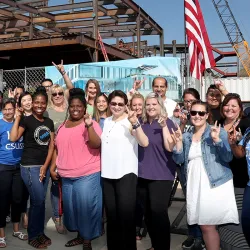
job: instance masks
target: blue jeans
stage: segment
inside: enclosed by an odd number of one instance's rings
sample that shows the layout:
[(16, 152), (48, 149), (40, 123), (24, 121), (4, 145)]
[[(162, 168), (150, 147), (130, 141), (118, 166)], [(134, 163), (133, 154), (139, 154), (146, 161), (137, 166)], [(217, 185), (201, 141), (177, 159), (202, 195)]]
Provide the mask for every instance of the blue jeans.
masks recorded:
[(39, 180), (40, 167), (36, 166), (37, 167), (22, 167), (21, 165), (21, 175), (30, 195), (30, 204), (28, 226), (28, 236), (29, 240), (32, 240), (44, 233), (45, 213), (45, 202), (47, 190), (49, 179), (49, 169), (47, 170), (46, 175), (46, 176), (41, 183)]
[(199, 225), (195, 224), (196, 225), (188, 225), (188, 233), (189, 235), (194, 237), (195, 239), (200, 238), (198, 239), (202, 239), (202, 233)]
[(243, 203), (242, 212), (242, 227), (244, 235), (249, 246), (250, 246), (250, 187), (248, 186), (246, 186), (244, 193)]
[(57, 181), (52, 180), (51, 187), (51, 201), (53, 212), (53, 216), (54, 218), (58, 218), (60, 217), (59, 214), (59, 182)]
[(62, 185), (64, 216), (64, 224), (69, 231), (78, 231), (81, 237), (82, 237), (86, 240), (91, 240), (95, 238), (100, 236), (102, 232), (102, 203), (103, 199), (102, 194), (102, 188), (101, 181), (100, 172), (98, 172), (90, 175), (74, 178), (62, 178)]

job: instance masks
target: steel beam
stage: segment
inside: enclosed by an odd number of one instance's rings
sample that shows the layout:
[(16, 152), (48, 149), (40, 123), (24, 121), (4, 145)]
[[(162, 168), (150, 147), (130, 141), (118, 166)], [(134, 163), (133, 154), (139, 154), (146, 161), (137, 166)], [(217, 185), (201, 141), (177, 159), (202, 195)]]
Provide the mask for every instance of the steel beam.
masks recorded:
[(141, 55), (141, 34), (140, 19), (140, 7), (139, 10), (137, 17), (136, 23), (136, 27), (137, 31), (136, 29), (137, 44), (137, 55), (140, 59)]
[[(119, 31), (115, 32), (116, 31), (112, 32), (101, 33), (102, 38), (106, 38), (119, 37), (132, 37), (134, 34), (134, 32), (121, 32)], [(147, 35), (158, 35), (158, 32), (154, 30), (145, 30), (140, 32), (142, 36)]]
[[(82, 11), (84, 12), (80, 12), (72, 14), (65, 14), (55, 15), (54, 21), (58, 21), (74, 20), (78, 19), (91, 18), (93, 17), (93, 11)], [(98, 17), (109, 16), (123, 15), (127, 15), (134, 14), (135, 12), (134, 10), (128, 9), (111, 9), (107, 11), (107, 15), (100, 11), (98, 13)], [(36, 17), (38, 18), (34, 18), (34, 23), (43, 23), (52, 21), (48, 18), (42, 17)], [(1, 1), (3, 0), (0, 0)]]
[[(98, 0), (93, 0), (93, 28), (92, 27), (93, 33), (93, 37), (96, 41), (96, 44), (93, 56), (94, 61), (97, 62), (98, 62), (98, 48), (97, 44), (99, 31), (98, 30)], [(104, 14), (106, 14), (105, 12)]]
[[(19, 0), (18, 2), (21, 4), (31, 4), (41, 2), (42, 3), (46, 1), (40, 0)], [(6, 4), (0, 3), (0, 6), (4, 6)]]
[(13, 17), (17, 19), (24, 20), (22, 21), (30, 22), (30, 18), (27, 16), (22, 15), (18, 14), (13, 13), (15, 12), (7, 11), (9, 10), (0, 9), (0, 14), (3, 15), (13, 18)]
[[(39, 8), (38, 11), (41, 12), (49, 12), (60, 11), (64, 10), (75, 9), (84, 8), (93, 7), (93, 1), (89, 1), (89, 2), (78, 3), (70, 4), (61, 5), (48, 7)], [(114, 3), (119, 3), (122, 1), (120, 0), (112, 0), (114, 1), (98, 1), (98, 5), (101, 6), (105, 4), (107, 4), (107, 2), (109, 2), (109, 4)]]
[[(1, 44), (0, 49), (0, 51), (5, 51), (22, 49), (37, 48), (52, 46), (62, 46), (67, 45), (78, 44), (92, 48), (95, 48), (95, 40), (89, 37), (82, 35), (80, 36), (76, 36), (64, 37), (54, 38), (40, 39), (28, 41), (13, 42), (5, 43)], [(118, 49), (109, 45), (105, 44), (104, 45), (108, 54), (116, 57), (122, 59), (132, 59), (136, 57), (133, 57), (133, 56), (121, 51)]]
[[(99, 28), (98, 28), (100, 32), (103, 31), (128, 31), (133, 30), (137, 28), (137, 26), (133, 24), (134, 25), (122, 25), (104, 26), (99, 26)], [(67, 33), (76, 33), (89, 32), (93, 32), (93, 26), (89, 26), (91, 27), (76, 28), (72, 28), (68, 29)], [(144, 29), (149, 29), (151, 26), (148, 24), (144, 26), (146, 27), (142, 27), (141, 30)]]
[(54, 20), (54, 15), (53, 15), (46, 13), (39, 13), (39, 11), (37, 9), (27, 5), (21, 4), (19, 2), (15, 2), (10, 0), (0, 0), (0, 2), (1, 2), (10, 6), (19, 8), (33, 14), (40, 14), (42, 16), (51, 20)]
[(160, 35), (160, 55), (163, 56), (164, 56), (164, 34), (162, 30), (162, 33)]
[(139, 13), (139, 9), (140, 10), (140, 14), (143, 20), (144, 20), (152, 26), (152, 28), (154, 28), (158, 33), (159, 34), (163, 33), (163, 29), (148, 15), (145, 11), (141, 9), (140, 8), (137, 4), (130, 0), (120, 0), (130, 8), (132, 9), (137, 13)]

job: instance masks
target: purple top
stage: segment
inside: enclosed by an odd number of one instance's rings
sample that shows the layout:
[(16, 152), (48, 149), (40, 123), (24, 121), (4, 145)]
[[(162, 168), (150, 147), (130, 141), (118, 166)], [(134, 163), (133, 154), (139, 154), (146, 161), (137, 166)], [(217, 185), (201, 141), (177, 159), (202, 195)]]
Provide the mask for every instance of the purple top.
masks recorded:
[[(147, 136), (149, 140), (149, 144), (146, 148), (139, 146), (138, 149), (139, 167), (138, 172), (138, 176), (145, 179), (154, 180), (174, 180), (175, 177), (176, 165), (172, 158), (172, 153), (167, 151), (164, 146), (163, 139), (162, 129), (157, 120), (154, 120), (152, 124), (146, 123), (141, 125), (144, 132)], [(167, 125), (170, 132), (172, 128), (176, 130), (174, 123), (169, 119), (167, 119)]]

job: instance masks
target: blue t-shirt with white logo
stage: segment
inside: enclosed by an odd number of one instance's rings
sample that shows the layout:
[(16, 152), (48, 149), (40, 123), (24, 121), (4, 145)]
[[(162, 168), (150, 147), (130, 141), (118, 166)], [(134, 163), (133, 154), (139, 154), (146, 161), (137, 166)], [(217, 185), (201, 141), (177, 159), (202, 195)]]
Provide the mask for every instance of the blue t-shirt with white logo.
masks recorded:
[(15, 165), (19, 163), (20, 163), (24, 145), (22, 136), (17, 142), (12, 142), (9, 140), (10, 134), (11, 129), (14, 123), (15, 122), (7, 122), (2, 119), (0, 121), (0, 164), (11, 165)]
[[(250, 140), (249, 140), (246, 145), (245, 149), (246, 153), (246, 157), (248, 168), (248, 175), (250, 179), (250, 176)], [(245, 139), (246, 137), (250, 132), (249, 128), (245, 133), (242, 139), (239, 143), (239, 145), (243, 146), (244, 144)], [(249, 181), (247, 184), (249, 187), (250, 185), (250, 180)], [(240, 165), (239, 167), (241, 167)]]

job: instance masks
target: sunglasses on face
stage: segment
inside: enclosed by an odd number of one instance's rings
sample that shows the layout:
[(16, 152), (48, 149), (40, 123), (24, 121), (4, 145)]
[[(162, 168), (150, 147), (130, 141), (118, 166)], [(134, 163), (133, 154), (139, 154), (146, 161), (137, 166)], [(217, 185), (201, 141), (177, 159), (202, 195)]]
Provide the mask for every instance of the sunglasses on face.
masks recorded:
[(190, 115), (192, 116), (196, 116), (197, 114), (202, 117), (206, 115), (208, 113), (205, 111), (190, 111)]
[(116, 106), (123, 107), (126, 105), (123, 103), (110, 102), (111, 107), (112, 106)]
[(59, 92), (57, 93), (52, 93), (52, 96), (55, 97), (58, 95), (59, 96), (63, 96), (65, 94), (63, 92)]

